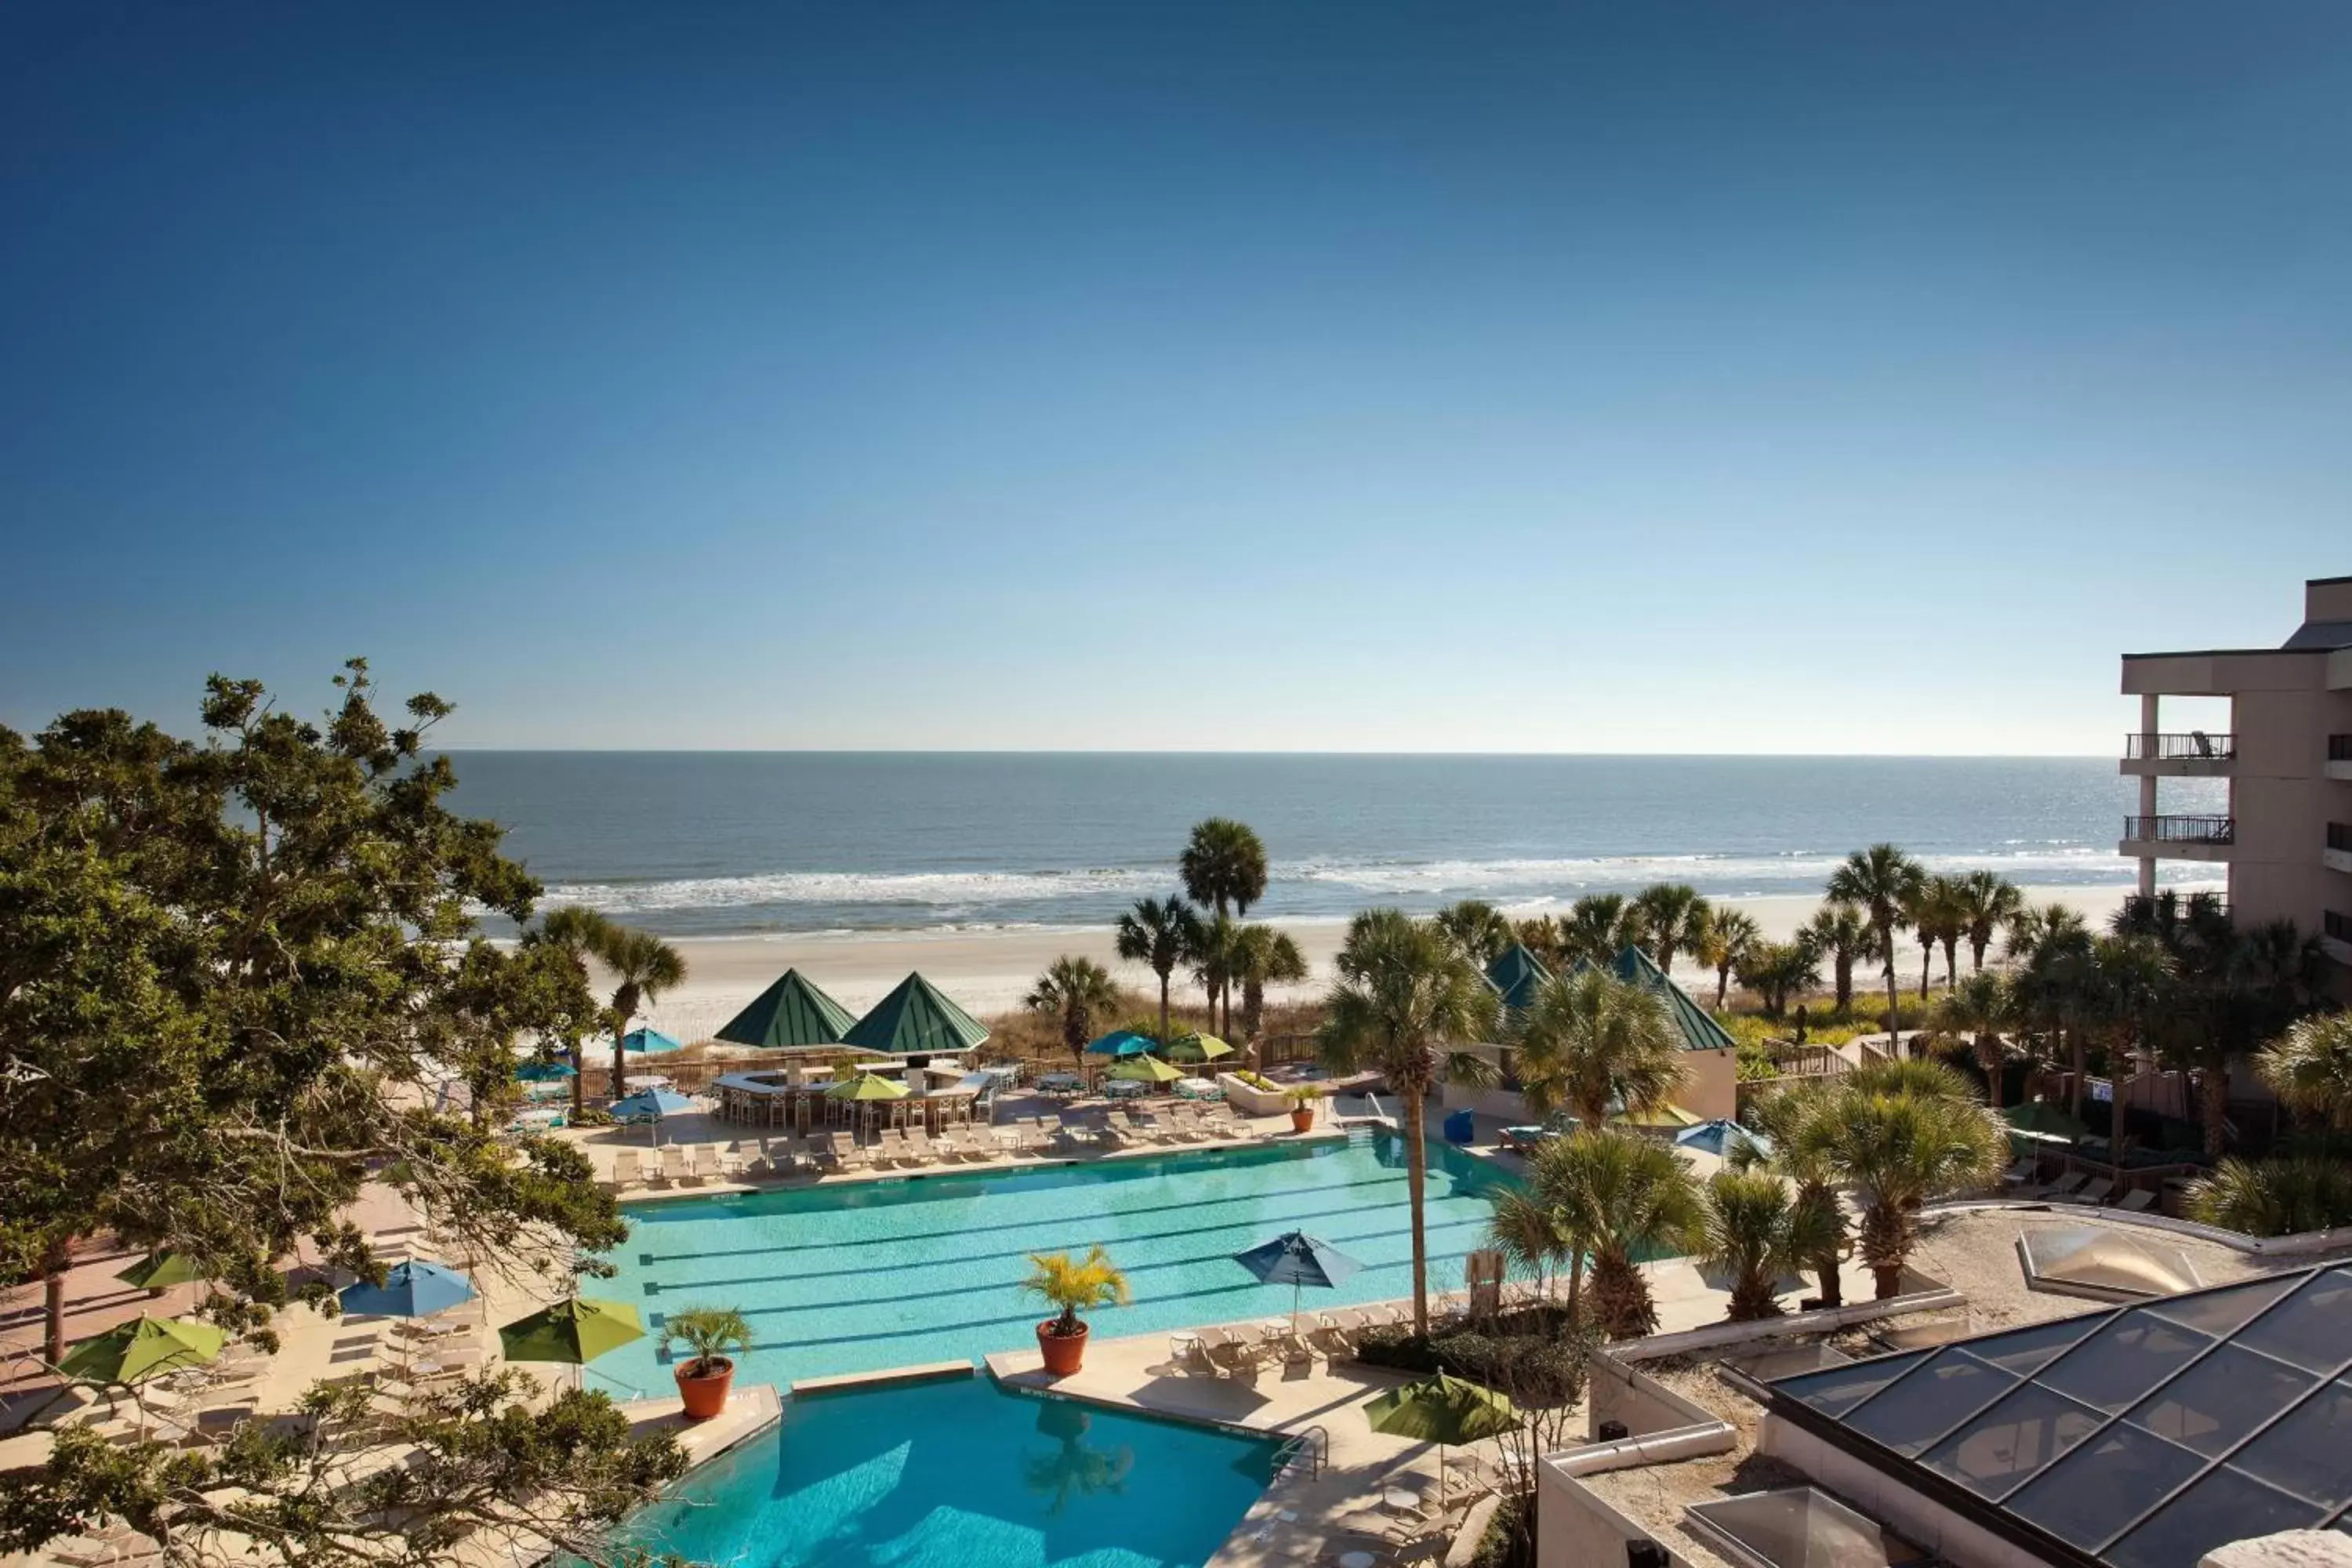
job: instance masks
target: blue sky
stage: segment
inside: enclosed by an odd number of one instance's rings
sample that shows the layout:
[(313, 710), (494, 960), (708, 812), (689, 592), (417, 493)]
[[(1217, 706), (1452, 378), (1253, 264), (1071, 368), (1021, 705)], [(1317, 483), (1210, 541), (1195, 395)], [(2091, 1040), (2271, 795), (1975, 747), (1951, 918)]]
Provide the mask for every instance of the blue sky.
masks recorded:
[(2352, 8), (2340, 2), (1921, 5), (1220, 4), (142, 5), (22, 0), (0, 11), (0, 723), (112, 703), (184, 725), (205, 671), (258, 675), (310, 707), (344, 655), (459, 701), (452, 740), (512, 745), (2110, 752), (2131, 711), (2115, 694), (2119, 650), (2276, 642), (2296, 621), (2301, 577), (2352, 572)]

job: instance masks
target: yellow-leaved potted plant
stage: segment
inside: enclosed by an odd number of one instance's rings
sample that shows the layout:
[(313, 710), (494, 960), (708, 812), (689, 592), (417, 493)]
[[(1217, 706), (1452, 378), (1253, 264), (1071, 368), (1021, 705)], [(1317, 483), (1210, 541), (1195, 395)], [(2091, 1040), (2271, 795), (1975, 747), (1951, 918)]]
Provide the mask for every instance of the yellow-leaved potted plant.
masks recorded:
[(1317, 1113), (1317, 1102), (1322, 1098), (1321, 1089), (1310, 1087), (1297, 1087), (1286, 1091), (1285, 1098), (1289, 1104), (1292, 1126), (1295, 1132), (1305, 1133), (1313, 1130)]
[(1080, 1370), (1089, 1330), (1079, 1312), (1101, 1306), (1128, 1303), (1132, 1299), (1125, 1275), (1113, 1265), (1104, 1248), (1097, 1243), (1081, 1259), (1067, 1253), (1031, 1254), (1032, 1272), (1020, 1287), (1024, 1293), (1037, 1297), (1060, 1310), (1057, 1317), (1036, 1324), (1035, 1333), (1046, 1373), (1064, 1376)]
[(751, 1338), (748, 1323), (740, 1311), (732, 1308), (690, 1307), (667, 1316), (663, 1329), (663, 1349), (683, 1343), (693, 1354), (673, 1369), (688, 1420), (706, 1420), (723, 1412), (730, 1393), (734, 1367), (733, 1356), (751, 1349)]

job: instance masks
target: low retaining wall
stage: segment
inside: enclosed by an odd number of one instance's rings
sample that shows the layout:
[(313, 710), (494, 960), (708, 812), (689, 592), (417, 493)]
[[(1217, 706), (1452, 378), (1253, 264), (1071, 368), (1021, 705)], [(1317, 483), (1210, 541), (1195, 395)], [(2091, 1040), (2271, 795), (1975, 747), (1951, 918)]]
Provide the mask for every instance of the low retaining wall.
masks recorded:
[(1926, 1277), (1912, 1274), (1915, 1286), (1895, 1297), (1801, 1312), (1761, 1321), (1722, 1323), (1611, 1344), (1605, 1352), (1622, 1362), (1634, 1362), (1720, 1351), (1743, 1344), (1794, 1336), (1823, 1333), (1885, 1318), (1961, 1308), (1967, 1300), (1959, 1291)]

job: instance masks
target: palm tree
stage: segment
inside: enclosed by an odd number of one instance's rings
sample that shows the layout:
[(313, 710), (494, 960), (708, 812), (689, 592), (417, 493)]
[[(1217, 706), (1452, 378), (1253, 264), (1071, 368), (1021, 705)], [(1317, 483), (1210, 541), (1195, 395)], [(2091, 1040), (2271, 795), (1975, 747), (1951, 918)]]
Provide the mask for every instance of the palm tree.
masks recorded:
[(1623, 981), (1605, 970), (1588, 968), (1554, 977), (1541, 985), (1512, 1027), (1518, 1073), (1529, 1109), (1540, 1114), (1563, 1104), (1589, 1129), (1605, 1125), (1613, 1106), (1635, 1113), (1663, 1109), (1682, 1080), (1681, 1037), (1661, 996), (1645, 985)]
[(1515, 938), (1549, 966), (1562, 967), (1565, 963), (1565, 943), (1561, 926), (1552, 916), (1546, 915), (1519, 921), (1514, 926)]
[(1636, 1338), (1655, 1331), (1657, 1319), (1647, 1279), (1637, 1266), (1642, 1255), (1690, 1243), (1701, 1220), (1701, 1205), (1690, 1171), (1670, 1146), (1608, 1130), (1586, 1130), (1545, 1143), (1535, 1156), (1527, 1183), (1536, 1200), (1557, 1215), (1559, 1228), (1577, 1252), (1592, 1258), (1592, 1303), (1602, 1332), (1612, 1338)]
[(2041, 947), (2053, 942), (2069, 942), (2079, 937), (2088, 937), (2087, 922), (2079, 911), (2056, 901), (2038, 908), (2021, 902), (2006, 925), (2007, 949), (2011, 960), (2030, 963)]
[(1996, 933), (2005, 928), (2023, 906), (2023, 896), (2016, 886), (1992, 871), (1980, 869), (1962, 877), (1958, 883), (1964, 912), (1965, 934), (1971, 947), (1973, 969), (1981, 971), (1987, 948)]
[(1702, 926), (1695, 952), (1700, 963), (1717, 973), (1718, 983), (1716, 1008), (1719, 1013), (1724, 1008), (1731, 977), (1751, 950), (1763, 942), (1762, 929), (1751, 915), (1731, 908), (1712, 908)]
[[(563, 906), (547, 911), (535, 931), (525, 933), (524, 943), (541, 945), (562, 954), (584, 989), (588, 980), (588, 960), (599, 954), (614, 938), (619, 928), (601, 912), (583, 906)], [(573, 1072), (571, 1088), (572, 1117), (575, 1126), (585, 1109), (583, 1038), (576, 1033), (566, 1040), (567, 1055)]]
[[(1511, 1187), (1493, 1194), (1493, 1211), (1488, 1220), (1487, 1243), (1504, 1253), (1511, 1262), (1537, 1272), (1539, 1289), (1548, 1300), (1551, 1293), (1551, 1272), (1556, 1265), (1577, 1256), (1559, 1223), (1559, 1215), (1528, 1191)], [(1571, 1281), (1570, 1313), (1576, 1311), (1576, 1282)]]
[(1989, 1103), (1997, 1111), (2001, 1106), (2006, 1050), (2001, 1032), (2013, 1018), (2013, 1001), (2009, 982), (1998, 973), (1974, 971), (1968, 982), (1956, 985), (1939, 1001), (1932, 1025), (1939, 1034), (1968, 1041), (1987, 1080)]
[(1728, 1318), (1737, 1322), (1778, 1316), (1782, 1311), (1776, 1299), (1777, 1280), (1837, 1244), (1835, 1214), (1801, 1200), (1781, 1178), (1766, 1173), (1723, 1171), (1713, 1176), (1704, 1190), (1704, 1212), (1697, 1254), (1704, 1264), (1727, 1271), (1732, 1278)]
[(1559, 952), (1564, 967), (1580, 960), (1601, 968), (1611, 964), (1624, 946), (1631, 944), (1633, 935), (1626, 900), (1621, 894), (1607, 893), (1584, 896), (1574, 901), (1561, 928)]
[(2088, 1034), (2100, 1005), (2096, 944), (2083, 920), (2062, 906), (2051, 905), (2046, 913), (2053, 918), (2043, 921), (2037, 911), (2027, 910), (2012, 932), (2012, 951), (2025, 954), (2025, 963), (2013, 978), (2013, 992), (2020, 1018), (2040, 1027), (2060, 1047), (2069, 1051), (2070, 1082), (2069, 1112), (2079, 1121), (2086, 1090)]
[(1793, 1186), (1797, 1202), (1813, 1211), (1817, 1247), (1802, 1260), (1817, 1276), (1820, 1299), (1828, 1309), (1843, 1305), (1841, 1262), (1846, 1241), (1845, 1224), (1835, 1190), (1840, 1177), (1831, 1157), (1835, 1093), (1824, 1084), (1815, 1083), (1784, 1089), (1753, 1103), (1744, 1114), (1745, 1121), (1769, 1142), (1769, 1147), (1748, 1140), (1733, 1144), (1729, 1163), (1733, 1170), (1766, 1169), (1784, 1178)]
[(1871, 1062), (1853, 1069), (1839, 1079), (1837, 1088), (1868, 1095), (1904, 1096), (1978, 1104), (1981, 1100), (1975, 1085), (1958, 1069), (1944, 1062), (1923, 1058), (1899, 1058)]
[(664, 993), (684, 984), (688, 974), (687, 960), (675, 949), (653, 933), (615, 926), (596, 954), (616, 982), (610, 1010), (614, 1031), (612, 1094), (616, 1100), (623, 1095), (625, 1072), (625, 1039), (635, 1015)]
[(1968, 895), (1958, 879), (1938, 875), (1927, 878), (1905, 912), (1923, 948), (1923, 968), (1919, 994), (1924, 1000), (1928, 988), (1934, 952), (1940, 945), (1947, 960), (1947, 988), (1957, 984), (1957, 950), (1961, 938), (1967, 934), (1969, 917)]
[(2189, 1188), (2186, 1207), (2190, 1219), (2255, 1237), (2294, 1235), (2352, 1225), (2352, 1167), (2333, 1157), (2304, 1155), (2250, 1162), (2232, 1157), (2222, 1160), (2209, 1175), (2198, 1179)]
[(2352, 1131), (2352, 1013), (2304, 1018), (2270, 1044), (2256, 1059), (2259, 1072), (2290, 1108), (2322, 1119), (2333, 1132)]
[(1243, 1033), (1255, 1053), (1263, 1021), (1265, 994), (1267, 984), (1306, 981), (1308, 972), (1303, 954), (1295, 941), (1286, 932), (1267, 924), (1244, 926), (1235, 943), (1234, 966), (1243, 992)]
[(1874, 1277), (1876, 1300), (1887, 1300), (1901, 1292), (1903, 1270), (1916, 1242), (1916, 1212), (1927, 1202), (1992, 1183), (2007, 1155), (2006, 1129), (1988, 1110), (1971, 1100), (1907, 1093), (1877, 1093), (1843, 1087), (1832, 1093), (1820, 1134), (1826, 1139), (1828, 1161), (1863, 1205), (1860, 1253)]
[(1212, 817), (1196, 824), (1180, 858), (1180, 876), (1187, 896), (1220, 914), (1230, 912), (1244, 918), (1250, 906), (1263, 899), (1269, 877), (1265, 846), (1252, 827), (1233, 819)]
[[(1202, 986), (1208, 1005), (1212, 1028), (1220, 1035), (1230, 1034), (1232, 985), (1239, 975), (1238, 942), (1244, 927), (1231, 917), (1219, 913), (1202, 922), (1190, 960), (1194, 979)], [(1222, 1003), (1223, 1017), (1218, 1016)]]
[(1820, 906), (1801, 934), (1811, 941), (1816, 953), (1831, 960), (1836, 1008), (1843, 1014), (1851, 1007), (1853, 992), (1853, 978), (1856, 963), (1871, 956), (1875, 951), (1874, 935), (1863, 912), (1853, 904), (1832, 900)]
[(1327, 1015), (1318, 1035), (1319, 1055), (1327, 1068), (1342, 1075), (1368, 1068), (1377, 1071), (1401, 1102), (1408, 1173), (1415, 1332), (1428, 1331), (1426, 1242), (1424, 1226), (1424, 1101), (1441, 1079), (1474, 1086), (1491, 1080), (1494, 1071), (1484, 1060), (1458, 1048), (1462, 1044), (1495, 1037), (1500, 1005), (1492, 986), (1433, 924), (1412, 920), (1396, 910), (1372, 910), (1355, 916), (1336, 963), (1339, 979), (1327, 998)]
[(1891, 1034), (1900, 1028), (1900, 1007), (1894, 957), (1894, 933), (1904, 921), (1906, 910), (1915, 902), (1927, 873), (1917, 861), (1891, 843), (1881, 843), (1851, 854), (1832, 876), (1825, 889), (1830, 900), (1859, 907), (1875, 935), (1877, 953), (1883, 962), (1887, 998), (1887, 1026)]
[(1160, 984), (1159, 1035), (1163, 1042), (1169, 1037), (1170, 980), (1178, 965), (1190, 962), (1201, 941), (1202, 924), (1194, 909), (1179, 897), (1163, 900), (1145, 899), (1138, 901), (1131, 911), (1119, 917), (1115, 934), (1116, 952), (1120, 960), (1143, 963), (1158, 976)]
[(1437, 910), (1433, 919), (1470, 961), (1483, 966), (1499, 957), (1517, 938), (1509, 921), (1490, 904), (1475, 900), (1464, 900)]
[(1695, 889), (1685, 884), (1660, 883), (1647, 888), (1635, 897), (1631, 906), (1631, 917), (1637, 923), (1660, 970), (1670, 973), (1676, 952), (1695, 950), (1711, 906)]
[[(1245, 918), (1249, 906), (1263, 898), (1269, 877), (1265, 846), (1252, 828), (1234, 819), (1212, 817), (1196, 824), (1180, 858), (1180, 877), (1188, 898), (1222, 918), (1229, 914)], [(1222, 977), (1211, 984), (1208, 1000), (1213, 1022), (1223, 994)]]
[(1776, 942), (1759, 941), (1748, 948), (1736, 969), (1738, 981), (1759, 996), (1765, 1018), (1778, 1021), (1783, 1015), (1790, 999), (1817, 984), (1817, 958), (1808, 941)]
[(1025, 1006), (1043, 1015), (1058, 1016), (1063, 1041), (1076, 1060), (1083, 1061), (1086, 1046), (1093, 1037), (1096, 1018), (1118, 1008), (1119, 994), (1109, 973), (1093, 960), (1080, 956), (1062, 955), (1041, 975), (1025, 998)]

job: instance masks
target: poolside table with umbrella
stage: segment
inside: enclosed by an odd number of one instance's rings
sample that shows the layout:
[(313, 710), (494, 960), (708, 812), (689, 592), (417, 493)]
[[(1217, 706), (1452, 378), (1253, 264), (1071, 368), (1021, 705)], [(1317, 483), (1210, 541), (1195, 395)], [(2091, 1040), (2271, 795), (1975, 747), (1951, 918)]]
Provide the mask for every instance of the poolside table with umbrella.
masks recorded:
[(659, 1142), (663, 1121), (667, 1117), (685, 1113), (695, 1109), (696, 1100), (667, 1089), (656, 1089), (633, 1094), (613, 1104), (610, 1111), (617, 1121), (649, 1121), (654, 1131), (654, 1142)]
[(1295, 1288), (1290, 1332), (1297, 1337), (1300, 1289), (1310, 1285), (1319, 1289), (1335, 1288), (1360, 1270), (1362, 1263), (1328, 1244), (1307, 1233), (1294, 1230), (1234, 1255), (1234, 1258), (1262, 1283), (1277, 1285), (1289, 1282)]
[(1182, 1063), (1201, 1063), (1216, 1060), (1234, 1054), (1234, 1047), (1215, 1036), (1194, 1031), (1185, 1034), (1169, 1043), (1157, 1053), (1168, 1061)]
[(1434, 1443), (1440, 1449), (1439, 1482), (1442, 1499), (1445, 1484), (1444, 1449), (1460, 1447), (1516, 1429), (1523, 1417), (1507, 1396), (1475, 1383), (1442, 1373), (1385, 1392), (1362, 1406), (1372, 1430), (1385, 1435)]
[[(508, 1362), (568, 1364), (583, 1369), (596, 1357), (646, 1335), (634, 1306), (604, 1299), (575, 1296), (558, 1302), (498, 1330), (503, 1355)], [(579, 1386), (579, 1373), (575, 1372), (574, 1387)]]
[(157, 1374), (211, 1363), (218, 1356), (227, 1339), (224, 1330), (189, 1319), (141, 1317), (81, 1342), (58, 1363), (59, 1371), (72, 1377), (107, 1384), (136, 1384)]
[(158, 1295), (168, 1286), (194, 1282), (204, 1278), (199, 1266), (184, 1254), (170, 1250), (151, 1254), (113, 1276), (118, 1279)]
[[(361, 1281), (340, 1290), (337, 1298), (346, 1314), (422, 1319), (438, 1315), (477, 1297), (477, 1289), (467, 1275), (438, 1263), (421, 1259), (408, 1259), (393, 1266), (381, 1286)], [(407, 1359), (407, 1347), (401, 1347), (404, 1364)]]
[(830, 1086), (825, 1092), (827, 1100), (840, 1102), (845, 1107), (853, 1106), (865, 1108), (862, 1113), (871, 1121), (874, 1107), (905, 1099), (909, 1092), (905, 1084), (869, 1071), (861, 1070)]
[(1185, 1076), (1181, 1070), (1155, 1056), (1146, 1054), (1129, 1057), (1120, 1060), (1109, 1069), (1107, 1078), (1111, 1081), (1136, 1082), (1150, 1085), (1164, 1085), (1177, 1081)]
[(1125, 1058), (1150, 1053), (1157, 1044), (1151, 1037), (1123, 1028), (1111, 1031), (1088, 1043), (1085, 1048), (1085, 1054)]
[(1675, 1136), (1675, 1144), (1728, 1160), (1739, 1147), (1749, 1147), (1759, 1155), (1769, 1157), (1773, 1151), (1770, 1140), (1729, 1120), (1713, 1119), (1685, 1130)]
[(679, 1041), (650, 1027), (641, 1026), (622, 1037), (621, 1045), (625, 1052), (635, 1054), (661, 1054), (678, 1051), (684, 1048)]
[(564, 1080), (576, 1077), (576, 1069), (568, 1063), (560, 1061), (528, 1061), (518, 1065), (513, 1077), (519, 1081), (533, 1083)]

